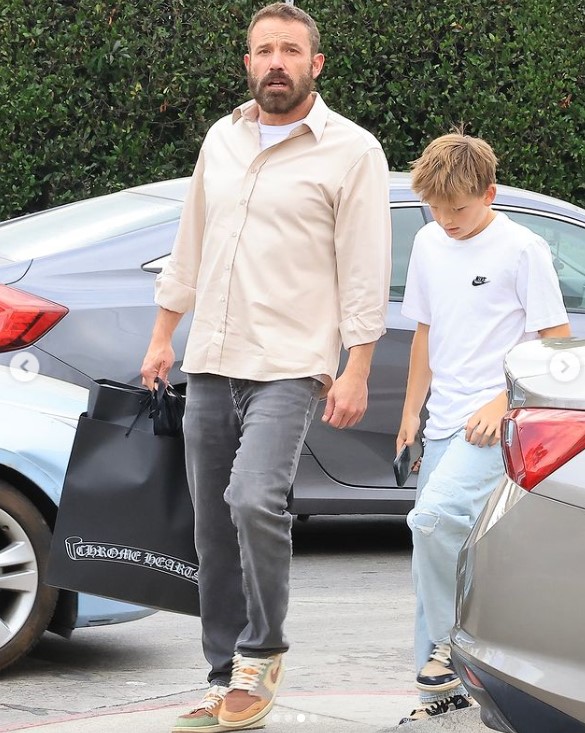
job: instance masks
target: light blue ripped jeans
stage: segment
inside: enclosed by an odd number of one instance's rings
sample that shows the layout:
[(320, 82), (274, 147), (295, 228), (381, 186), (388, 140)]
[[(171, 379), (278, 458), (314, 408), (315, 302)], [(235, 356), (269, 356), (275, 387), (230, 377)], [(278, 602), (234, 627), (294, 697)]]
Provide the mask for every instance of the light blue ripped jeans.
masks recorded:
[[(504, 471), (500, 444), (481, 448), (465, 441), (465, 428), (447, 438), (436, 440), (427, 440), (419, 475), (415, 508), (408, 514), (407, 521), (413, 536), (413, 576), (416, 598), (415, 643), (415, 658), (417, 671), (424, 666), (435, 644), (449, 642), (450, 631), (455, 620), (456, 575), (458, 554), (491, 493), (497, 485)], [(444, 698), (446, 693), (421, 692), (421, 702), (425, 703)], [(466, 694), (465, 688), (461, 686), (448, 694)]]

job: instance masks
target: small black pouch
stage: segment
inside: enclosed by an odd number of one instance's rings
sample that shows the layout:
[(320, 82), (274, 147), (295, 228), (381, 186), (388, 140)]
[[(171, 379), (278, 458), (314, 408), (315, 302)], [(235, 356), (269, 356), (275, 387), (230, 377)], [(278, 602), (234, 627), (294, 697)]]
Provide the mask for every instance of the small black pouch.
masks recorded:
[(170, 385), (166, 385), (163, 381), (157, 378), (155, 381), (155, 388), (152, 392), (149, 415), (153, 420), (154, 434), (159, 435), (174, 436), (182, 433), (182, 422), (185, 409), (185, 398), (175, 388)]

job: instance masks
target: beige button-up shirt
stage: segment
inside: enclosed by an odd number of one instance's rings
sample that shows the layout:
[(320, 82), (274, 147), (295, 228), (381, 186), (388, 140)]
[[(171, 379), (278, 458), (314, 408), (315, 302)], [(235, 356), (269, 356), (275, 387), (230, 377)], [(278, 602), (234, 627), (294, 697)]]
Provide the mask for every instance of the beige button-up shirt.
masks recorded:
[(189, 189), (172, 253), (156, 282), (155, 301), (165, 309), (181, 313), (194, 310), (182, 368), (185, 372), (213, 374), (262, 381), (322, 375), (326, 382), (335, 379), (342, 342), (346, 348), (375, 341), (384, 333), (390, 270), (391, 231), (388, 198), (388, 166), (379, 142), (368, 132), (329, 109), (318, 94), (306, 119), (283, 141), (261, 152), (259, 141), (258, 107), (252, 100), (212, 126), (202, 146)]

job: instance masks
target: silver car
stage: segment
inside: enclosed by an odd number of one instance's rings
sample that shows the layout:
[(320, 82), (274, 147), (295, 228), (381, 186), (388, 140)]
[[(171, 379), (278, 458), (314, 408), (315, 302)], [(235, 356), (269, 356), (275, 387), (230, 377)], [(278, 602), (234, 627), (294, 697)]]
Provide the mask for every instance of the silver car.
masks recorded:
[(585, 565), (585, 339), (574, 339), (526, 342), (513, 349), (507, 357), (506, 368), (511, 408), (503, 421), (502, 444), (507, 474), (489, 501), (461, 552), (458, 572), (457, 621), (452, 633), (453, 656), (458, 673), (473, 696), (481, 703), (481, 719), (490, 727), (506, 733), (585, 733), (585, 588), (582, 576)]

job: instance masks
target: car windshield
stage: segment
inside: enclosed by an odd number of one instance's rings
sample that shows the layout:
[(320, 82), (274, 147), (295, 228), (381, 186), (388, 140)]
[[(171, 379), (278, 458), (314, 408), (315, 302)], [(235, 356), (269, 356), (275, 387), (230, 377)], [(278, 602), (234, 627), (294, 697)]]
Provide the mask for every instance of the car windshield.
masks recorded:
[(0, 227), (0, 257), (17, 262), (84, 247), (94, 243), (144, 228), (178, 219), (183, 203), (125, 192), (120, 192), (63, 206), (35, 215), (7, 222)]

